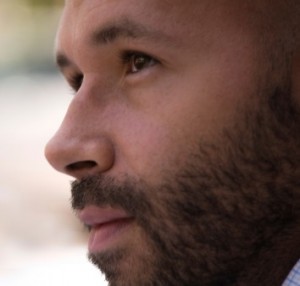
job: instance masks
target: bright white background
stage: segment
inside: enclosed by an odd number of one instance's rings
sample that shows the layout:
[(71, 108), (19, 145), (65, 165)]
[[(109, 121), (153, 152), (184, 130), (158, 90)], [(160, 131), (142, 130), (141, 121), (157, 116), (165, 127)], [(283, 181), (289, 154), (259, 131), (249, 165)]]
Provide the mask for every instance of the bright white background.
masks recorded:
[(84, 285), (88, 279), (88, 285), (105, 285), (99, 271), (86, 260), (86, 244), (87, 238), (82, 226), (78, 223), (70, 209), (69, 199), (70, 195), (69, 186), (71, 179), (52, 170), (44, 158), (43, 151), (44, 145), (59, 125), (71, 96), (62, 79), (56, 76), (24, 75), (0, 79), (0, 132), (1, 136), (0, 147), (0, 262), (0, 285), (18, 286), (25, 285), (31, 286), (48, 285), (64, 286), (68, 283), (75, 285)]

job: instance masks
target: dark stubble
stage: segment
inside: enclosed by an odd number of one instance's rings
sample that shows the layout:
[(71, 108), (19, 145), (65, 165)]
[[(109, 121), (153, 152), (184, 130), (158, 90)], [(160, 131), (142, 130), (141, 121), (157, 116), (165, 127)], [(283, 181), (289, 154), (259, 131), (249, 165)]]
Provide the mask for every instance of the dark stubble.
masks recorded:
[(164, 180), (158, 185), (154, 186), (141, 179), (132, 179), (125, 176), (122, 181), (106, 176), (88, 177), (72, 184), (72, 204), (74, 209), (80, 209), (89, 204), (122, 208), (134, 217), (137, 225), (143, 234), (145, 246), (138, 252), (139, 262), (132, 266), (130, 273), (123, 273), (121, 265), (126, 259), (131, 259), (135, 252), (125, 248), (98, 254), (90, 254), (90, 258), (105, 274), (111, 286), (173, 286), (177, 285), (186, 286), (200, 285), (205, 286), (236, 285), (241, 273), (263, 253), (272, 247), (274, 239), (284, 235), (285, 231), (294, 224), (298, 216), (299, 196), (299, 163), (300, 158), (299, 113), (290, 96), (289, 88), (275, 88), (270, 92), (269, 96), (261, 99), (260, 110), (244, 112), (237, 123), (229, 129), (224, 131), (217, 142), (206, 144), (199, 142), (199, 148), (188, 158), (186, 166), (173, 174), (164, 169)]

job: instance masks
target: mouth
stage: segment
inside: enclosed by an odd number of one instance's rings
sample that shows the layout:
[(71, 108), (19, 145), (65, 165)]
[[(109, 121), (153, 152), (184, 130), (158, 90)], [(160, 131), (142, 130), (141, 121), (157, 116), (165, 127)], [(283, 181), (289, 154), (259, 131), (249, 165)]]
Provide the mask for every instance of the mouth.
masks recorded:
[(118, 209), (114, 209), (109, 207), (105, 208), (100, 208), (96, 206), (89, 206), (78, 212), (78, 218), (89, 228), (90, 232), (89, 240), (88, 245), (88, 249), (90, 253), (100, 253), (109, 249), (115, 247), (119, 244), (122, 243), (122, 239), (128, 231), (134, 220), (135, 219), (127, 214), (124, 210)]

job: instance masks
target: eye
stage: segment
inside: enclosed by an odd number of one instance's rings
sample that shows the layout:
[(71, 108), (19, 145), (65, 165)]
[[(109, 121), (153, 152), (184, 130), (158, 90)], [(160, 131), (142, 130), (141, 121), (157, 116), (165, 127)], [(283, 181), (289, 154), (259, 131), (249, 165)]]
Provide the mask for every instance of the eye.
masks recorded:
[(83, 80), (83, 75), (81, 74), (75, 74), (77, 75), (70, 76), (70, 78), (68, 80), (69, 83), (73, 90), (77, 92), (80, 88), (82, 84)]
[(124, 63), (125, 63), (127, 67), (126, 72), (128, 74), (133, 74), (137, 73), (158, 63), (158, 61), (152, 57), (143, 53), (137, 52), (126, 52), (122, 55), (122, 59)]

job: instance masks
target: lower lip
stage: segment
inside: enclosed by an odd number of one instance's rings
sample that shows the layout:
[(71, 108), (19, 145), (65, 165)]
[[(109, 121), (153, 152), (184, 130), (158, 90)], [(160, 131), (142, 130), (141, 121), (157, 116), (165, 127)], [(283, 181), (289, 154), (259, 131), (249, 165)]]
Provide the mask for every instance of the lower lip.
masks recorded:
[(114, 246), (122, 237), (132, 222), (132, 219), (123, 219), (121, 220), (114, 221), (96, 226), (91, 229), (89, 240), (88, 247), (90, 253), (97, 253), (102, 252)]

